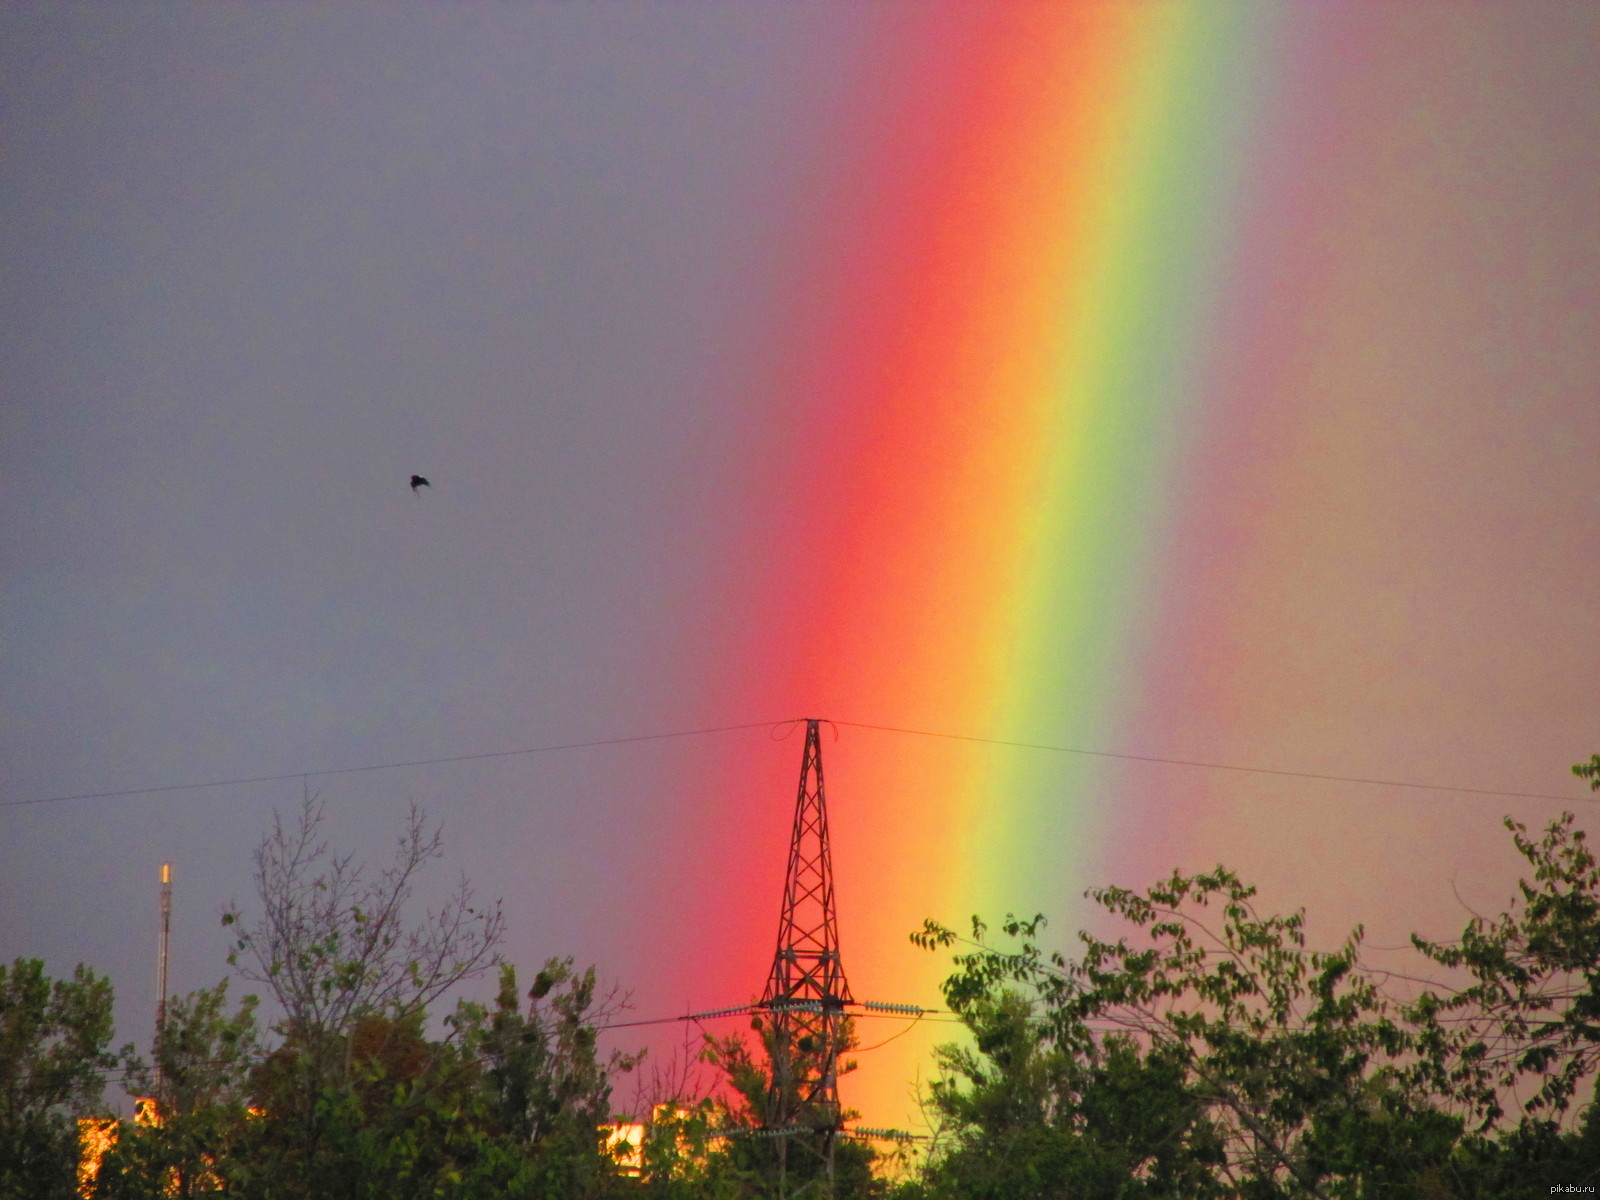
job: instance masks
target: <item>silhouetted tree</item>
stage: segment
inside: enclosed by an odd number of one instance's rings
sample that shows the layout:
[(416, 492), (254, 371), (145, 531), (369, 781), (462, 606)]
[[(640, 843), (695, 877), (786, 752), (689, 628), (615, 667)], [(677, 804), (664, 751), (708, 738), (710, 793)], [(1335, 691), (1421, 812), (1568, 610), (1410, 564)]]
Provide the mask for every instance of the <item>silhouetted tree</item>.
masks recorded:
[(8, 967), (0, 963), (0, 1197), (29, 1197), (38, 1200), (65, 1200), (76, 1195), (79, 1148), (77, 1118), (100, 1113), (105, 1071), (116, 1066), (119, 1057), (108, 1050), (113, 1031), (111, 983), (79, 964), (70, 980), (50, 980), (40, 959), (18, 958)]
[[(1600, 866), (1569, 813), (1536, 838), (1508, 819), (1514, 845), (1532, 870), (1505, 914), (1472, 920), (1456, 943), (1412, 939), (1426, 959), (1465, 974), (1462, 986), (1391, 999), (1359, 964), (1360, 928), (1332, 953), (1306, 949), (1303, 913), (1263, 917), (1253, 908), (1253, 891), (1227, 870), (1171, 878), (1143, 893), (1108, 887), (1088, 894), (1134, 930), (1113, 943), (1083, 933), (1074, 958), (1041, 949), (1042, 918), (1006, 920), (1002, 944), (975, 918), (971, 940), (931, 921), (914, 937), (925, 948), (959, 948), (945, 994), (972, 1031), (972, 1046), (944, 1046), (928, 1105), (941, 1130), (925, 1171), (901, 1190), (906, 1197), (1239, 1197), (1500, 1197), (1545, 1195), (1552, 1187), (1600, 1179), (1600, 1117), (1593, 1102), (1577, 1111), (1575, 1098), (1600, 1070)], [(1600, 756), (1573, 769), (1600, 787)]]
[(405, 910), (420, 869), (443, 854), (442, 832), (413, 804), (391, 865), (375, 876), (351, 855), (332, 855), (321, 837), (322, 805), (308, 797), (292, 827), (275, 815), (273, 827), (257, 851), (255, 877), (262, 914), (247, 930), (237, 908), (225, 914), (222, 922), (239, 930), (229, 961), (245, 978), (264, 985), (283, 1008), (285, 1025), (309, 1052), (335, 1042), (348, 1047), (347, 1036), (357, 1022), (377, 1013), (401, 1020), (421, 1011), (456, 985), (494, 965), (505, 928), (499, 902), (480, 909), (465, 879), (439, 910), (412, 924)]
[(251, 1091), (262, 1117), (247, 1125), (246, 1153), (234, 1163), (234, 1177), (247, 1195), (332, 1196), (427, 1194), (474, 1152), (450, 1141), (471, 1127), (454, 1116), (472, 1097), (473, 1070), (452, 1043), (429, 1041), (424, 1032), (428, 1006), (455, 986), (494, 965), (505, 925), (498, 903), (480, 909), (465, 880), (439, 909), (417, 920), (406, 912), (418, 874), (427, 863), (442, 856), (442, 833), (413, 805), (389, 867), (374, 873), (350, 854), (331, 854), (321, 835), (323, 808), (309, 797), (292, 825), (277, 817), (255, 856), (255, 878), (262, 913), (249, 925), (236, 908), (224, 914), (223, 923), (238, 932), (229, 960), (244, 977), (265, 986), (282, 1008), (278, 1046), (252, 1072)]
[(153, 1043), (150, 1063), (129, 1054), (125, 1063), (127, 1092), (153, 1107), (152, 1120), (123, 1124), (117, 1144), (102, 1162), (96, 1196), (136, 1200), (176, 1197), (180, 1200), (209, 1193), (221, 1186), (247, 1132), (250, 1076), (259, 1054), (255, 996), (245, 996), (230, 1016), (227, 1002), (228, 980), (213, 987), (169, 999), (165, 1020)]

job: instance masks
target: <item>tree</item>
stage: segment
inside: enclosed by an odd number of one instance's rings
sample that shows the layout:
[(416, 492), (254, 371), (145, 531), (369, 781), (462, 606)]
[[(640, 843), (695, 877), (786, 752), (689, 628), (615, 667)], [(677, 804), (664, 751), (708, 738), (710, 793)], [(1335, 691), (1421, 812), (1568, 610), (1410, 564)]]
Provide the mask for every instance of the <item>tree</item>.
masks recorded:
[[(1466, 983), (1451, 990), (1426, 989), (1406, 1008), (1416, 1032), (1417, 1057), (1411, 1075), (1436, 1095), (1440, 1106), (1460, 1114), (1470, 1126), (1457, 1151), (1452, 1177), (1484, 1196), (1547, 1194), (1561, 1185), (1600, 1178), (1600, 1103), (1576, 1104), (1581, 1090), (1593, 1092), (1600, 1065), (1600, 866), (1572, 812), (1553, 820), (1536, 839), (1521, 822), (1505, 818), (1515, 847), (1530, 869), (1507, 910), (1493, 917), (1473, 916), (1456, 941), (1439, 942), (1413, 935), (1413, 944), (1429, 961), (1465, 975)], [(1572, 769), (1600, 791), (1600, 754)]]
[[(1360, 965), (1360, 928), (1332, 953), (1306, 949), (1303, 912), (1263, 917), (1252, 906), (1253, 891), (1227, 870), (1171, 878), (1143, 893), (1108, 887), (1088, 894), (1134, 929), (1112, 943), (1082, 933), (1076, 959), (1040, 949), (1043, 918), (1006, 920), (1002, 945), (975, 918), (971, 940), (929, 920), (913, 939), (927, 948), (960, 947), (945, 993), (973, 1035), (973, 1046), (943, 1046), (927, 1106), (942, 1126), (927, 1168), (909, 1194), (933, 1197), (1431, 1197), (1526, 1197), (1600, 1177), (1600, 1101), (1579, 1107), (1578, 1096), (1600, 1076), (1600, 864), (1569, 812), (1536, 835), (1507, 818), (1514, 846), (1530, 868), (1505, 913), (1471, 919), (1456, 942), (1412, 938), (1427, 964), (1458, 971), (1456, 987), (1427, 986), (1407, 999), (1390, 998)], [(1600, 755), (1573, 769), (1600, 790)]]
[(375, 875), (348, 854), (331, 854), (320, 833), (324, 808), (309, 797), (292, 826), (277, 817), (255, 856), (255, 879), (263, 913), (248, 927), (236, 908), (224, 914), (223, 923), (241, 930), (228, 960), (247, 978), (264, 985), (281, 1006), (280, 1045), (251, 1072), (251, 1092), (263, 1116), (247, 1125), (246, 1145), (231, 1163), (244, 1194), (302, 1196), (431, 1195), (478, 1153), (461, 1109), (472, 1101), (472, 1069), (449, 1039), (434, 1043), (425, 1034), (427, 1007), (450, 989), (494, 964), (505, 924), (498, 903), (480, 909), (465, 879), (439, 909), (412, 923), (406, 911), (420, 870), (442, 854), (442, 833), (413, 805), (390, 866)]
[(351, 1031), (347, 1081), (321, 1080), (306, 1111), (305, 1081), (296, 1045), (289, 1041), (260, 1064), (251, 1084), (263, 1116), (247, 1124), (248, 1136), (229, 1166), (230, 1189), (242, 1195), (352, 1198), (447, 1197), (457, 1200), (536, 1200), (557, 1196), (596, 1200), (616, 1195), (623, 1182), (605, 1149), (601, 1126), (610, 1119), (611, 1073), (631, 1068), (633, 1058), (615, 1053), (603, 1062), (597, 1055), (595, 1021), (604, 1018), (617, 994), (599, 995), (594, 971), (575, 972), (568, 959), (551, 959), (540, 971), (523, 1010), (514, 969), (504, 965), (494, 1008), (463, 1001), (445, 1023), (449, 1033), (442, 1041), (427, 1038), (422, 1011), (395, 1017), (370, 1014)]
[(230, 1157), (246, 1133), (249, 1079), (259, 1051), (255, 996), (244, 996), (231, 1016), (227, 1008), (228, 980), (214, 986), (168, 1000), (165, 1020), (155, 1039), (150, 1064), (129, 1055), (126, 1062), (128, 1093), (154, 1103), (153, 1121), (124, 1126), (116, 1146), (101, 1165), (97, 1196), (123, 1198), (189, 1197), (212, 1191), (227, 1172)]
[(936, 1194), (967, 1197), (1054, 1197), (1070, 1181), (1074, 1195), (1177, 1195), (1199, 1198), (1223, 1194), (1212, 1175), (1223, 1160), (1221, 1139), (1169, 1049), (1142, 1055), (1130, 1037), (1114, 1033), (1075, 1052), (1041, 1036), (1035, 1004), (1019, 990), (1006, 988), (966, 1009), (976, 1047), (946, 1045), (937, 1053), (941, 1072), (932, 1086), (931, 1106), (941, 1128), (929, 1174)]
[(579, 973), (570, 958), (549, 958), (528, 989), (526, 1010), (522, 1007), (515, 968), (503, 964), (494, 1009), (463, 1003), (452, 1021), (460, 1033), (463, 1052), (478, 1066), (486, 1107), (486, 1127), (509, 1142), (527, 1160), (522, 1182), (537, 1194), (582, 1197), (609, 1194), (617, 1178), (616, 1165), (606, 1150), (602, 1127), (612, 1119), (611, 1100), (613, 1075), (632, 1071), (641, 1056), (615, 1052), (603, 1060), (598, 1056), (596, 1028), (623, 1008), (628, 1000), (615, 989), (601, 993), (593, 966)]
[(1572, 767), (1573, 775), (1588, 779), (1592, 790), (1600, 791), (1600, 754), (1594, 754), (1587, 763), (1576, 764)]
[[(498, 902), (481, 911), (465, 878), (437, 912), (408, 927), (405, 910), (420, 869), (443, 854), (442, 832), (413, 804), (391, 865), (375, 877), (351, 855), (330, 855), (319, 833), (325, 810), (314, 796), (303, 803), (296, 825), (287, 827), (279, 815), (255, 856), (255, 881), (264, 912), (253, 927), (240, 933), (229, 961), (244, 977), (267, 987), (285, 1012), (284, 1025), (309, 1051), (342, 1041), (359, 1020), (376, 1013), (402, 1020), (419, 1012), (456, 985), (495, 964), (505, 922)], [(223, 915), (224, 925), (242, 924), (236, 908)]]
[[(716, 1136), (717, 1171), (709, 1173), (727, 1195), (745, 1197), (828, 1197), (840, 1200), (877, 1194), (878, 1183), (871, 1174), (875, 1153), (868, 1143), (823, 1132), (787, 1133), (781, 1155), (779, 1138), (763, 1131), (772, 1122), (774, 1064), (780, 1054), (794, 1054), (793, 1048), (779, 1046), (774, 1024), (758, 1015), (751, 1020), (756, 1037), (754, 1048), (744, 1036), (705, 1037), (704, 1059), (719, 1073), (723, 1082), (707, 1112), (711, 1119), (708, 1131)], [(841, 1055), (855, 1046), (854, 1024), (846, 1019), (842, 1028)], [(857, 1064), (849, 1060), (836, 1064), (839, 1075), (851, 1073)], [(787, 1069), (780, 1076), (794, 1081), (798, 1073)], [(840, 1116), (846, 1121), (858, 1115), (847, 1110)], [(800, 1047), (801, 1054), (815, 1053), (811, 1047)], [(793, 1111), (793, 1101), (778, 1106)]]
[(70, 980), (49, 980), (41, 960), (18, 958), (8, 967), (0, 964), (0, 1195), (54, 1200), (76, 1196), (78, 1155), (77, 1118), (97, 1113), (104, 1084), (102, 1072), (115, 1067), (118, 1057), (107, 1050), (113, 1033), (111, 984), (79, 964)]
[[(1037, 942), (1044, 918), (1006, 920), (1004, 948), (991, 945), (981, 920), (944, 990), (974, 1034), (977, 1051), (948, 1047), (941, 1055), (945, 1073), (930, 1095), (946, 1139), (928, 1171), (933, 1195), (976, 1196), (1319, 1197), (1417, 1194), (1429, 1172), (1449, 1156), (1461, 1123), (1431, 1108), (1400, 1070), (1410, 1043), (1389, 1002), (1359, 966), (1360, 929), (1331, 954), (1306, 949), (1303, 912), (1262, 917), (1252, 905), (1254, 890), (1223, 868), (1195, 876), (1176, 875), (1143, 893), (1112, 887), (1089, 893), (1103, 907), (1133, 925), (1139, 937), (1107, 942), (1084, 932), (1078, 959), (1043, 952)], [(914, 939), (927, 948), (951, 946), (964, 939), (930, 920)]]
[[(773, 1062), (779, 1050), (773, 1025), (759, 1015), (751, 1020), (756, 1037), (703, 1035), (697, 1056), (687, 1041), (680, 1069), (656, 1077), (657, 1087), (639, 1102), (647, 1118), (640, 1194), (653, 1200), (804, 1200), (808, 1197), (848, 1200), (887, 1195), (885, 1182), (873, 1176), (876, 1153), (868, 1143), (844, 1136), (834, 1140), (832, 1189), (828, 1187), (828, 1136), (823, 1133), (789, 1133), (787, 1151), (780, 1162), (777, 1137), (765, 1131), (771, 1123)], [(848, 1021), (842, 1031), (845, 1051), (854, 1046), (854, 1029)], [(715, 1078), (708, 1081), (690, 1065), (695, 1061), (710, 1066)], [(853, 1061), (839, 1064), (841, 1075), (855, 1069)]]

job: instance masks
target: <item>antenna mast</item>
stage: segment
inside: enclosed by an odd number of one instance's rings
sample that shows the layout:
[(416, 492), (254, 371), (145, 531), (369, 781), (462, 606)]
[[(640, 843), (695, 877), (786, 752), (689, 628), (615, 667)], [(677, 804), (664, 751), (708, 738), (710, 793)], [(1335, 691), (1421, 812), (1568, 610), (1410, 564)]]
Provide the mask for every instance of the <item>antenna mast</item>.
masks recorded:
[(164, 863), (161, 868), (160, 925), (157, 972), (156, 1042), (155, 1060), (157, 1101), (158, 1107), (164, 1091), (164, 1077), (161, 1054), (162, 1050), (161, 1043), (166, 1023), (168, 995), (168, 958), (172, 896), (170, 863)]

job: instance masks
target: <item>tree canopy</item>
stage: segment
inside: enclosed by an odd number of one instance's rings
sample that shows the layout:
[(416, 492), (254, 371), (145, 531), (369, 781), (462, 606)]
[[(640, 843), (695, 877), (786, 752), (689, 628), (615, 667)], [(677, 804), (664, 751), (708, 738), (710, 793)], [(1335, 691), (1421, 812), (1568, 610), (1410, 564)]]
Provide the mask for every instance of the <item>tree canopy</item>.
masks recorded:
[[(627, 1115), (615, 1092), (640, 1056), (599, 1047), (627, 997), (566, 957), (548, 957), (530, 978), (499, 958), (504, 919), (463, 883), (441, 909), (416, 919), (407, 906), (421, 871), (441, 855), (441, 832), (413, 809), (389, 865), (377, 871), (326, 846), (314, 799), (290, 822), (275, 820), (256, 857), (257, 905), (224, 914), (236, 976), (265, 988), (271, 1020), (229, 980), (170, 999), (149, 1056), (111, 1051), (111, 984), (85, 967), (53, 980), (36, 959), (0, 966), (0, 1197), (189, 1198), (217, 1193), (269, 1200), (382, 1197), (760, 1200), (818, 1197), (914, 1200), (1348, 1200), (1533, 1197), (1564, 1186), (1600, 1186), (1600, 863), (1570, 812), (1537, 830), (1505, 821), (1524, 875), (1503, 913), (1470, 916), (1455, 939), (1412, 938), (1415, 971), (1369, 969), (1360, 926), (1329, 948), (1309, 944), (1305, 912), (1264, 910), (1254, 888), (1226, 867), (1086, 893), (1122, 930), (1052, 947), (1043, 915), (956, 930), (929, 920), (913, 940), (952, 959), (944, 996), (966, 1026), (966, 1040), (941, 1047), (924, 1103), (932, 1134), (923, 1154), (889, 1171), (867, 1143), (826, 1130), (772, 1130), (779, 1039), (758, 1015), (748, 1035), (704, 1038), (697, 1068), (660, 1072)], [(125, 1123), (93, 1182), (77, 1178), (77, 1119), (105, 1112), (104, 1081), (119, 1067), (130, 1093), (152, 1101), (153, 1122)], [(645, 1126), (638, 1157), (625, 1164), (614, 1150), (619, 1122)], [(490, 971), (496, 981), (486, 1001), (460, 990)], [(1573, 770), (1600, 790), (1600, 755)]]
[(40, 959), (18, 958), (8, 967), (0, 963), (0, 1196), (36, 1197), (40, 1200), (74, 1196), (77, 1182), (78, 1144), (77, 1118), (100, 1114), (105, 1072), (117, 1065), (117, 1056), (108, 1049), (113, 1031), (111, 983), (80, 964), (69, 979), (49, 979)]
[(1600, 1179), (1600, 1123), (1591, 1097), (1600, 1051), (1600, 870), (1570, 812), (1535, 838), (1519, 822), (1505, 822), (1528, 871), (1509, 910), (1493, 918), (1473, 916), (1455, 942), (1413, 938), (1422, 965), (1446, 968), (1458, 982), (1390, 994), (1389, 975), (1362, 966), (1360, 927), (1331, 951), (1307, 947), (1304, 913), (1262, 914), (1253, 889), (1225, 869), (1171, 877), (1144, 891), (1096, 888), (1088, 895), (1130, 929), (1114, 942), (1080, 932), (1074, 955), (1043, 949), (1044, 918), (1006, 919), (997, 938), (976, 918), (969, 938), (930, 920), (913, 938), (924, 947), (956, 951), (945, 996), (971, 1031), (972, 1042), (940, 1049), (941, 1073), (927, 1098), (938, 1136), (915, 1194), (944, 1197), (1312, 1197), (1544, 1195), (1548, 1187)]

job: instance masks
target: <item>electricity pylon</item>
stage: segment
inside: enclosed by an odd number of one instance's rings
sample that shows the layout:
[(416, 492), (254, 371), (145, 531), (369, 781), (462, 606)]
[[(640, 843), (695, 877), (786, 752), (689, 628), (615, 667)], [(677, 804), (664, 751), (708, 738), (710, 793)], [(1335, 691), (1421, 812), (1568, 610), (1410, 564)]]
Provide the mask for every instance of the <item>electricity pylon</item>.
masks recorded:
[(785, 1187), (787, 1144), (793, 1134), (815, 1135), (826, 1160), (829, 1193), (832, 1189), (834, 1143), (842, 1121), (837, 1086), (837, 1063), (845, 1047), (848, 1026), (844, 1008), (853, 1002), (840, 958), (818, 720), (808, 719), (775, 957), (761, 1004), (768, 1014), (772, 1070), (765, 1127), (777, 1136), (781, 1191)]

